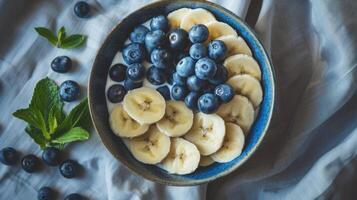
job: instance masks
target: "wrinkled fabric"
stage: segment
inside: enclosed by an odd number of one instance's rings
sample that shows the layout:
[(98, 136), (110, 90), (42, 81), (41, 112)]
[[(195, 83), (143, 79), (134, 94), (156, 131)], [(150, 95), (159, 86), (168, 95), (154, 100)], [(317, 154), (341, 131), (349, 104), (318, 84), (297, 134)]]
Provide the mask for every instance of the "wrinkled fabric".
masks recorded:
[[(122, 199), (294, 199), (350, 199), (356, 193), (353, 189), (357, 182), (356, 160), (357, 146), (357, 72), (356, 68), (357, 30), (357, 2), (352, 0), (304, 0), (300, 1), (276, 0), (264, 0), (257, 22), (254, 28), (272, 59), (277, 79), (277, 104), (271, 126), (263, 142), (254, 155), (242, 166), (230, 175), (206, 185), (187, 187), (163, 186), (143, 179), (133, 174), (107, 151), (96, 133), (92, 131), (90, 140), (66, 146), (66, 157), (76, 159), (85, 169), (80, 178), (66, 179), (61, 176), (57, 167), (44, 167), (39, 173), (29, 174), (21, 169), (19, 164), (14, 167), (0, 166), (0, 199), (35, 199), (38, 189), (43, 186), (49, 186), (58, 190), (58, 200), (70, 193), (78, 192), (91, 199), (107, 200)], [(59, 84), (65, 80), (70, 79), (77, 81), (82, 87), (83, 96), (85, 96), (89, 73), (98, 49), (108, 34), (120, 20), (131, 12), (150, 2), (149, 0), (90, 0), (93, 12), (92, 17), (85, 19), (77, 18), (73, 12), (74, 1), (20, 0), (0, 1), (0, 95), (0, 147), (13, 146), (24, 155), (31, 153), (41, 157), (41, 150), (24, 131), (25, 124), (11, 115), (16, 109), (26, 107), (30, 101), (34, 86), (39, 79), (48, 76)], [(88, 35), (88, 39), (84, 47), (72, 50), (65, 50), (52, 47), (34, 31), (34, 27), (43, 26), (58, 30), (63, 24), (69, 33), (80, 33)], [(62, 55), (70, 56), (74, 62), (73, 70), (65, 74), (59, 74), (52, 71), (49, 66), (53, 58)], [(215, 2), (227, 8), (244, 19), (250, 4), (256, 1), (234, 0), (216, 0)], [(68, 110), (78, 102), (66, 104), (65, 109)]]

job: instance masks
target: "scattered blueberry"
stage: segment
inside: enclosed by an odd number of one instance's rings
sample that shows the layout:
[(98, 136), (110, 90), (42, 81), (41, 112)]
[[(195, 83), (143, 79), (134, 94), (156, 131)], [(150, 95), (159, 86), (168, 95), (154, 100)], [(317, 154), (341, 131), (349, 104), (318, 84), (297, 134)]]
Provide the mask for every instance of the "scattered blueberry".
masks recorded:
[(189, 38), (192, 43), (201, 43), (207, 40), (209, 35), (209, 31), (207, 27), (206, 26), (201, 24), (196, 24), (198, 25), (194, 25), (189, 31)]
[(188, 77), (194, 74), (195, 72), (195, 60), (190, 57), (186, 57), (182, 59), (181, 59), (176, 66), (176, 71), (178, 74), (179, 75), (183, 77)]
[(129, 65), (127, 69), (126, 74), (127, 78), (128, 78), (134, 81), (138, 81), (144, 78), (145, 76), (145, 68), (142, 64), (138, 63), (134, 63), (134, 64)]
[(228, 73), (227, 68), (220, 64), (217, 64), (217, 70), (215, 74), (212, 78), (209, 79), (209, 82), (215, 85), (218, 85), (224, 83), (228, 78)]
[(64, 200), (84, 200), (85, 198), (81, 195), (77, 193), (71, 193), (73, 194), (68, 194), (70, 195), (66, 196)]
[(191, 92), (185, 97), (184, 101), (187, 107), (193, 110), (197, 110), (198, 108), (198, 100), (200, 96), (200, 93), (196, 92)]
[(49, 187), (41, 187), (39, 191), (38, 190), (37, 199), (40, 200), (53, 200), (55, 197), (55, 191)]
[(39, 170), (40, 164), (40, 160), (34, 155), (30, 154), (28, 155), (27, 155), (22, 158), (21, 165), (23, 169), (24, 170), (29, 173), (32, 173), (38, 170)]
[(145, 37), (146, 35), (150, 30), (146, 27), (142, 25), (140, 25), (136, 27), (133, 31), (133, 32), (130, 33), (129, 39), (133, 42), (137, 43), (141, 43), (144, 44), (145, 42)]
[(194, 44), (190, 47), (189, 52), (190, 55), (193, 59), (198, 60), (207, 56), (207, 49), (205, 45), (201, 43), (196, 43)]
[(17, 162), (18, 158), (18, 153), (14, 148), (10, 147), (5, 147), (7, 148), (3, 148), (0, 152), (0, 162), (6, 165), (13, 165)]
[(154, 85), (160, 85), (166, 82), (166, 75), (164, 70), (153, 66), (151, 66), (148, 70), (146, 74), (146, 77), (149, 82)]
[(78, 171), (78, 167), (79, 167), (77, 162), (72, 160), (67, 160), (63, 162), (62, 162), (59, 169), (60, 169), (60, 173), (66, 178), (72, 178), (76, 176), (77, 176)]
[(142, 87), (143, 85), (143, 81), (134, 81), (130, 79), (125, 79), (124, 82), (124, 87), (127, 91)]
[(123, 64), (119, 63), (120, 64), (116, 64), (111, 67), (109, 71), (109, 75), (111, 79), (112, 80), (118, 82), (120, 82), (124, 80), (125, 78), (127, 66)]
[(188, 36), (187, 32), (183, 29), (177, 28), (178, 29), (174, 29), (169, 32), (168, 36), (170, 48), (177, 51), (182, 50), (185, 48), (188, 43)]
[(186, 83), (189, 90), (192, 91), (196, 91), (196, 92), (200, 91), (206, 87), (207, 83), (206, 81), (199, 78), (194, 75), (193, 75), (188, 78)]
[(214, 112), (218, 109), (219, 105), (219, 101), (217, 97), (214, 95), (210, 93), (205, 93), (207, 94), (203, 94), (200, 98), (199, 96), (198, 103), (198, 107), (199, 111), (204, 113), (209, 114)]
[(168, 50), (164, 49), (154, 49), (151, 54), (151, 61), (155, 67), (161, 68), (164, 69), (170, 68), (172, 65), (172, 56), (170, 52)]
[(51, 67), (53, 71), (60, 73), (64, 73), (68, 72), (71, 68), (72, 67), (72, 63), (71, 59), (67, 56), (57, 56), (51, 63)]
[(80, 88), (79, 84), (74, 81), (70, 80), (66, 80), (68, 81), (64, 81), (60, 86), (60, 89), (59, 94), (61, 99), (64, 101), (70, 102), (78, 99), (80, 95)]
[(111, 86), (110, 86), (107, 92), (107, 96), (110, 102), (114, 103), (118, 103), (122, 101), (124, 97), (127, 92), (124, 86), (123, 86), (119, 84), (115, 84)]
[(223, 60), (227, 52), (227, 48), (224, 42), (223, 42), (219, 40), (214, 40), (210, 42), (208, 46), (208, 54), (210, 58), (214, 60), (219, 61)]
[(166, 37), (164, 32), (160, 30), (155, 30), (157, 31), (152, 31), (147, 33), (145, 37), (145, 45), (149, 52), (150, 52), (155, 48), (161, 48), (165, 46), (166, 44)]
[(90, 11), (90, 7), (89, 4), (83, 1), (80, 1), (76, 3), (74, 7), (74, 12), (77, 16), (81, 18), (85, 18), (89, 16)]
[(170, 82), (169, 80), (169, 84), (174, 85), (172, 84), (181, 85), (183, 86), (186, 85), (186, 78), (182, 77), (179, 75), (178, 74), (176, 71), (175, 73), (173, 73)]
[(171, 91), (171, 95), (174, 100), (179, 100), (183, 101), (186, 96), (188, 92), (187, 88), (184, 86), (175, 84), (175, 85), (172, 86)]
[(161, 86), (160, 88), (159, 86), (156, 90), (166, 99), (164, 100), (169, 100), (171, 99), (170, 94), (170, 90), (168, 86)]
[(146, 58), (146, 50), (143, 44), (137, 43), (132, 43), (124, 47), (122, 54), (124, 60), (127, 64), (140, 63)]
[(221, 84), (216, 87), (214, 92), (217, 97), (223, 102), (226, 103), (230, 101), (234, 96), (235, 95), (232, 86), (231, 86), (227, 84)]
[(162, 32), (166, 32), (169, 28), (169, 23), (166, 17), (162, 15), (158, 16), (157, 16), (153, 18), (152, 19), (150, 23), (150, 27), (152, 31), (159, 30), (164, 31)]
[(54, 166), (58, 166), (61, 161), (61, 153), (59, 149), (54, 147), (48, 147), (44, 149), (42, 153), (42, 159), (47, 165)]
[(195, 67), (195, 73), (198, 78), (205, 80), (207, 80), (213, 77), (215, 74), (217, 70), (217, 67), (214, 61), (206, 57), (197, 61)]

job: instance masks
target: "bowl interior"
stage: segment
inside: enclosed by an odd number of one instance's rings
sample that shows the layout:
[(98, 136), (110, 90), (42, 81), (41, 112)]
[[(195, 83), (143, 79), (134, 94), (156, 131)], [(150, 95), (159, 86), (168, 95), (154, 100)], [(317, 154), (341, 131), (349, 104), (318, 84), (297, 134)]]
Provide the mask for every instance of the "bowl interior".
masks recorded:
[[(89, 93), (89, 100), (91, 115), (96, 129), (107, 149), (118, 159), (134, 172), (139, 175), (156, 182), (172, 185), (193, 185), (207, 182), (229, 173), (241, 165), (253, 153), (265, 134), (271, 119), (274, 103), (274, 80), (272, 68), (270, 61), (264, 49), (250, 28), (236, 16), (232, 13), (217, 5), (211, 3), (198, 1), (160, 1), (155, 3), (148, 5), (134, 12), (123, 20), (110, 34), (105, 41), (98, 53), (93, 66), (88, 87)], [(192, 8), (205, 8), (214, 14), (218, 20), (226, 23), (236, 29), (239, 35), (243, 37), (252, 50), (254, 57), (260, 65), (262, 72), (262, 83), (264, 95), (257, 117), (245, 142), (245, 146), (241, 155), (228, 163), (216, 163), (207, 167), (197, 169), (194, 173), (187, 175), (172, 175), (156, 166), (148, 165), (138, 162), (130, 153), (120, 138), (114, 135), (109, 126), (108, 113), (105, 96), (105, 87), (108, 70), (115, 55), (122, 47), (129, 34), (135, 26), (143, 23), (151, 18), (160, 14), (167, 14), (172, 11), (183, 7)]]

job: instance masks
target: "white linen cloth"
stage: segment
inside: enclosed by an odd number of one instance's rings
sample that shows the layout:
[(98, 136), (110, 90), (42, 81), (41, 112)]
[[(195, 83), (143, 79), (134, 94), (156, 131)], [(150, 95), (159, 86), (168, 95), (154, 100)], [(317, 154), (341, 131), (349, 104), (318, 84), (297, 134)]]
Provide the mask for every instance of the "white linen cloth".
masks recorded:
[[(73, 192), (81, 193), (89, 199), (101, 200), (132, 199), (306, 199), (352, 199), (351, 195), (356, 194), (354, 186), (357, 180), (356, 163), (357, 145), (357, 72), (356, 68), (357, 54), (357, 2), (350, 0), (306, 0), (300, 1), (264, 0), (255, 30), (273, 59), (278, 83), (278, 101), (272, 125), (262, 145), (251, 159), (240, 168), (230, 175), (206, 185), (190, 187), (176, 187), (159, 185), (136, 176), (119, 163), (105, 148), (94, 130), (89, 141), (66, 146), (68, 157), (77, 160), (85, 169), (84, 175), (74, 179), (65, 179), (59, 173), (58, 168), (44, 167), (42, 171), (32, 174), (25, 173), (19, 165), (11, 168), (0, 164), (0, 199), (36, 199), (37, 191), (41, 186), (49, 186), (58, 190), (60, 200), (66, 195)], [(93, 16), (87, 19), (77, 18), (72, 11), (75, 1), (47, 0), (2, 0), (0, 4), (0, 108), (0, 147), (13, 146), (24, 155), (31, 153), (41, 156), (41, 150), (24, 131), (25, 124), (11, 115), (18, 108), (26, 107), (30, 101), (34, 86), (39, 79), (48, 76), (59, 84), (69, 78), (82, 84), (82, 92), (85, 93), (90, 69), (98, 49), (111, 29), (126, 15), (149, 2), (149, 0), (95, 0), (87, 1), (92, 5)], [(43, 26), (58, 30), (64, 24), (68, 33), (80, 33), (88, 35), (87, 43), (83, 48), (72, 50), (63, 50), (52, 47), (34, 31), (34, 27)], [(65, 74), (59, 74), (52, 71), (49, 66), (53, 58), (62, 55), (70, 56), (74, 62), (74, 69)], [(244, 19), (251, 0), (216, 0), (215, 2), (229, 9)], [(75, 104), (71, 103), (64, 106), (67, 110)]]

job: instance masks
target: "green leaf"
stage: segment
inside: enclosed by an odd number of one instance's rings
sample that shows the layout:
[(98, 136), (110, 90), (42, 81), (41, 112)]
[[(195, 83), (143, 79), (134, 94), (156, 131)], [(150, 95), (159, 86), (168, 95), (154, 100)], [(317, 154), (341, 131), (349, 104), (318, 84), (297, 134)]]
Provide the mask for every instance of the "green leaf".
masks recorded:
[(46, 147), (47, 142), (46, 140), (39, 129), (32, 127), (34, 126), (29, 125), (25, 128), (25, 132), (39, 145), (42, 149)]
[(65, 144), (70, 142), (87, 140), (89, 137), (89, 132), (84, 129), (80, 127), (74, 127), (60, 136), (55, 138), (50, 142), (57, 144)]
[(57, 47), (61, 47), (62, 43), (66, 36), (66, 32), (64, 27), (62, 26), (58, 32), (57, 35), (58, 40), (57, 45)]
[(18, 118), (23, 120), (29, 124), (30, 125), (40, 130), (41, 130), (42, 133), (45, 139), (49, 140), (50, 138), (50, 136), (47, 130), (46, 125), (45, 118), (44, 120), (43, 116), (40, 111), (35, 108), (28, 108), (24, 109), (20, 109), (14, 112), (13, 115)]
[(58, 41), (57, 37), (54, 35), (52, 31), (44, 27), (36, 27), (35, 29), (38, 34), (45, 38), (53, 45), (57, 45), (57, 41)]
[(58, 123), (56, 117), (56, 110), (55, 106), (53, 106), (50, 111), (49, 114), (48, 119), (48, 123), (49, 133), (52, 134), (53, 134), (58, 126)]
[(84, 44), (86, 37), (83, 35), (77, 34), (73, 34), (75, 35), (71, 35), (63, 40), (60, 47), (65, 49), (69, 49), (78, 47)]

